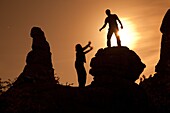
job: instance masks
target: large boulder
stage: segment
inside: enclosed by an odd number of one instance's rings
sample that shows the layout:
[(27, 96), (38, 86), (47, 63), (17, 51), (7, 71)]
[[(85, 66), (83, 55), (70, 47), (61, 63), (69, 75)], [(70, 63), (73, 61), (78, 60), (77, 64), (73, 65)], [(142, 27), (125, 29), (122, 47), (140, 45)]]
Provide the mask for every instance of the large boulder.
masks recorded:
[(115, 82), (115, 79), (119, 78), (123, 80), (124, 79), (128, 80), (129, 81), (133, 81), (133, 82), (138, 79), (140, 75), (143, 71), (145, 67), (146, 67), (144, 63), (141, 62), (141, 60), (137, 54), (133, 51), (126, 47), (112, 47), (110, 48), (99, 49), (94, 58), (91, 59), (90, 67), (91, 65), (90, 74), (95, 77), (94, 78), (93, 84), (99, 85), (109, 85)]

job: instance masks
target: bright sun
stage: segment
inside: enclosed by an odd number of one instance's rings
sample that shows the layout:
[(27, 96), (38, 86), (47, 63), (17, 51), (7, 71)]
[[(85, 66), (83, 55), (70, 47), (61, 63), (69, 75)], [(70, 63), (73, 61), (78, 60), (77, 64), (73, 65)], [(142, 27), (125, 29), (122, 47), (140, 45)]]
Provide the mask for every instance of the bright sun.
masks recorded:
[[(121, 20), (121, 21), (123, 25), (123, 29), (122, 30), (119, 25), (119, 33), (122, 47), (123, 46), (126, 46), (132, 49), (133, 48), (135, 47), (135, 44), (138, 39), (139, 39), (139, 35), (138, 34), (135, 30), (135, 26), (131, 21), (130, 22), (128, 18), (124, 18), (122, 19)], [(117, 46), (117, 43), (115, 35), (113, 33), (111, 40), (112, 47), (113, 46)]]

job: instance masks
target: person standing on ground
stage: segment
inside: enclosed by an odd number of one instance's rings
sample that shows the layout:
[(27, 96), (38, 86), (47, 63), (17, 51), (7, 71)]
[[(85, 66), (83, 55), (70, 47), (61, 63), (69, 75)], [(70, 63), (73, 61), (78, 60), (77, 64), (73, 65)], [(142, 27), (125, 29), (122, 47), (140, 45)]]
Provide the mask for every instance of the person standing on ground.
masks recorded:
[[(86, 62), (85, 54), (89, 52), (94, 48), (90, 46), (91, 44), (90, 40), (89, 43), (84, 47), (83, 47), (79, 44), (77, 44), (75, 48), (76, 50), (76, 56), (75, 67), (77, 72), (78, 78), (79, 87), (85, 87), (86, 81), (86, 71), (84, 66), (84, 62), (85, 64)], [(87, 50), (85, 50), (89, 47), (91, 49)]]
[(107, 19), (106, 17), (105, 22), (103, 26), (98, 30), (100, 31), (104, 28), (105, 28), (108, 22), (109, 26), (107, 37), (107, 46), (110, 47), (111, 47), (111, 37), (114, 32), (115, 35), (117, 40), (117, 44), (120, 48), (121, 44), (120, 37), (118, 34), (118, 30), (119, 32), (117, 21), (120, 23), (121, 27), (122, 30), (123, 28), (123, 26), (121, 22), (116, 14), (111, 14), (111, 12), (108, 8), (105, 12), (107, 16)]

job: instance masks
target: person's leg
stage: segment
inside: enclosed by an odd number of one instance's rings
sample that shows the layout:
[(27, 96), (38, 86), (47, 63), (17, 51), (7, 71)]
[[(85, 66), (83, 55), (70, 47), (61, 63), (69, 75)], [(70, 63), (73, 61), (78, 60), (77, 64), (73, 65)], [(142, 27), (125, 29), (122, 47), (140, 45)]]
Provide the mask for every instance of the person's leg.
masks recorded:
[(121, 47), (121, 42), (120, 37), (117, 32), (115, 32), (116, 40), (117, 38), (117, 43), (118, 47)]
[(113, 33), (111, 30), (109, 30), (107, 36), (107, 46), (110, 47), (111, 47), (111, 37)]
[(77, 74), (78, 84), (80, 88), (81, 85), (81, 67), (82, 65), (81, 64), (76, 62), (75, 65), (76, 70)]
[(85, 68), (83, 65), (82, 70), (81, 83), (81, 87), (85, 87), (86, 81), (86, 74), (87, 76)]
[(84, 65), (80, 65), (76, 68), (77, 72), (78, 78), (79, 87), (85, 87), (86, 81), (86, 71), (84, 67)]
[(81, 80), (81, 73), (79, 68), (76, 68), (77, 73), (78, 85), (80, 88)]

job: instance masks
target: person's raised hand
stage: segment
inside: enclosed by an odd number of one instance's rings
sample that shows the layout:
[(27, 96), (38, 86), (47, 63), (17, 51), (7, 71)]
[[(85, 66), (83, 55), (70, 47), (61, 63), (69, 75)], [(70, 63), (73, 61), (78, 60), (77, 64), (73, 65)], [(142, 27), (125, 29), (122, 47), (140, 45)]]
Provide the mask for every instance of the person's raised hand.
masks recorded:
[(89, 41), (88, 43), (90, 46), (91, 42), (91, 41)]

